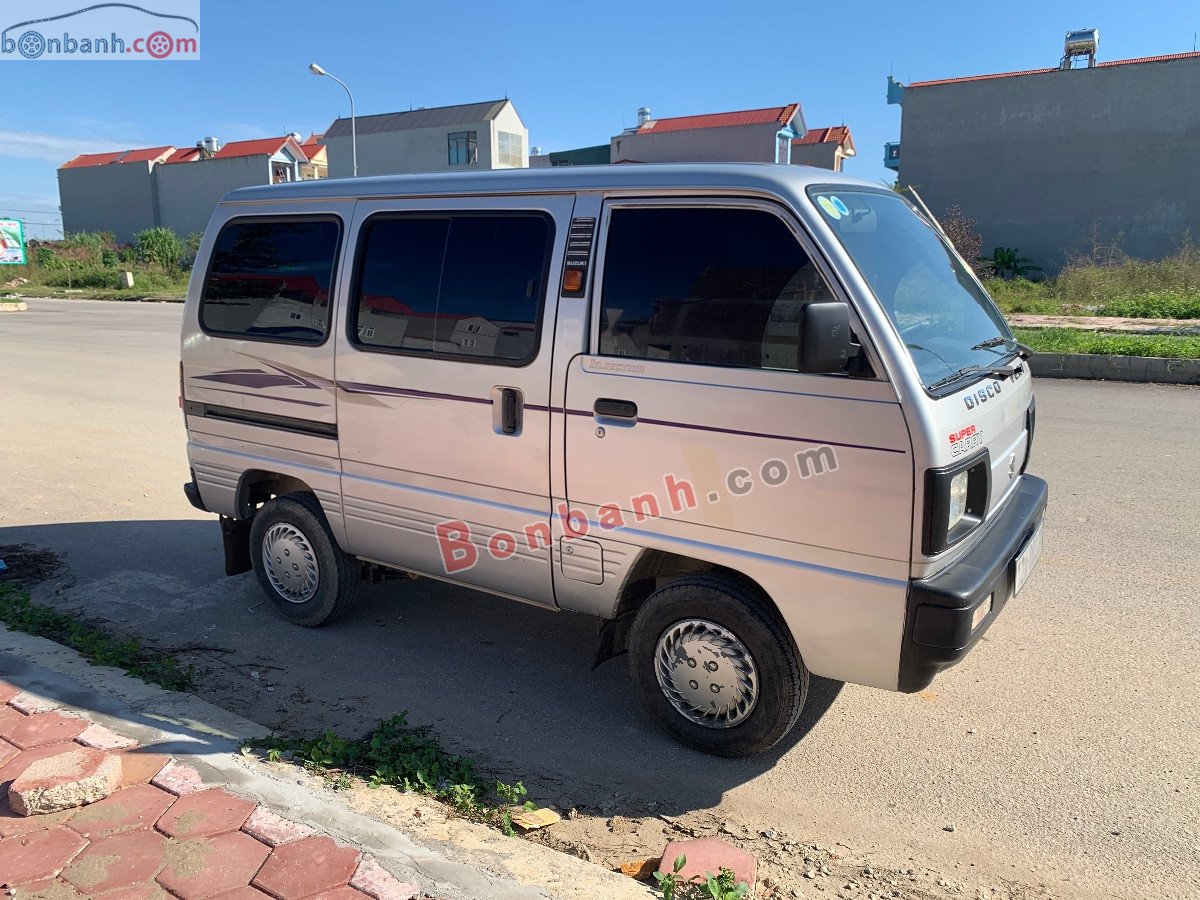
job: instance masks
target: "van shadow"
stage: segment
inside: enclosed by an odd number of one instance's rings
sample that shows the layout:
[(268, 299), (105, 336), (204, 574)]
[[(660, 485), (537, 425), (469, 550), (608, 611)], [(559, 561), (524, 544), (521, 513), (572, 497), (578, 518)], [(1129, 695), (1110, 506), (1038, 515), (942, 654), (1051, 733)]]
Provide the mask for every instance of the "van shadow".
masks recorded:
[(622, 657), (590, 669), (598, 632), (595, 618), (522, 604), (429, 579), (394, 581), (368, 588), (360, 606), (338, 624), (308, 630), (285, 623), (265, 601), (254, 574), (225, 578), (219, 528), (211, 519), (73, 523), (0, 529), (0, 546), (26, 543), (50, 549), (63, 558), (69, 576), (33, 592), (35, 598), (173, 652), (199, 668), (197, 693), (210, 702), (276, 730), (309, 736), (329, 729), (345, 736), (359, 736), (379, 721), (404, 712), (410, 725), (431, 727), (449, 750), (473, 757), (481, 769), (506, 779), (524, 779), (535, 801), (632, 816), (659, 813), (675, 815), (718, 805), (725, 793), (770, 770), (816, 727), (839, 694), (842, 684), (813, 677), (803, 717), (789, 735), (770, 752), (746, 759), (719, 759), (686, 748), (657, 730), (637, 705)]

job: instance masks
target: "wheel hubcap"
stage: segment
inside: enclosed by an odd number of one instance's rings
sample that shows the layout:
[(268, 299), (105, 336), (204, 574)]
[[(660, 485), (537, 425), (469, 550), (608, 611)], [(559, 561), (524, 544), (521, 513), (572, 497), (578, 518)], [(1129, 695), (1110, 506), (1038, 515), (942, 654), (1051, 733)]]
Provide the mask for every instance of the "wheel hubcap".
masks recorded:
[(758, 692), (758, 679), (753, 659), (747, 647), (729, 629), (708, 620), (688, 619), (672, 625), (660, 636), (655, 653), (655, 673), (661, 689), (676, 711), (694, 723), (717, 729), (733, 727), (744, 721), (754, 708)]
[(305, 535), (292, 524), (280, 523), (271, 527), (263, 538), (262, 547), (262, 557), (266, 574), (275, 591), (282, 597), (292, 603), (304, 603), (311, 599), (316, 592), (319, 580), (319, 570), (314, 550)]

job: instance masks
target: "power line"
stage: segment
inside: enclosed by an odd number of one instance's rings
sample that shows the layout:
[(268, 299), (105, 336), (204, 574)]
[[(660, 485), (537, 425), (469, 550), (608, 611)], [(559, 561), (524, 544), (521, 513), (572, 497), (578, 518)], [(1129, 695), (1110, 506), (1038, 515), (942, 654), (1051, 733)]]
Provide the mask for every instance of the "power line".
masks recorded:
[(51, 215), (52, 216), (57, 215), (61, 218), (61, 214), (55, 214), (52, 210), (20, 209), (22, 208), (4, 207), (0, 206), (0, 210), (4, 210), (12, 212), (23, 212), (27, 213)]

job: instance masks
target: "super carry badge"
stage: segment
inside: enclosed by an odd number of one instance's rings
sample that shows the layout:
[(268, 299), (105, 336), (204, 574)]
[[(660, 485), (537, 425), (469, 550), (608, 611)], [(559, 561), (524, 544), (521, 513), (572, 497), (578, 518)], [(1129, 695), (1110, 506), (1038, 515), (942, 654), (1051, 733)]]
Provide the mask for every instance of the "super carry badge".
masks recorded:
[[(820, 196), (817, 201), (822, 210), (828, 215), (835, 220), (840, 219), (844, 213), (841, 211), (846, 209), (845, 204), (835, 198), (832, 199), (828, 197)], [(837, 208), (840, 204), (841, 209)]]

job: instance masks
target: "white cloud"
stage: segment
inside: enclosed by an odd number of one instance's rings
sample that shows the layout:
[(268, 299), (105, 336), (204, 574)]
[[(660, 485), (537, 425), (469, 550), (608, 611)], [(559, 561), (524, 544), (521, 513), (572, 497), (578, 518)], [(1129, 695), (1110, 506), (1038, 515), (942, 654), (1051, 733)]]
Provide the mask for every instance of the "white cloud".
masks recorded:
[(28, 131), (19, 131), (0, 129), (0, 156), (45, 160), (60, 165), (80, 154), (118, 151), (140, 146), (136, 143), (116, 143), (111, 141), (61, 136)]

